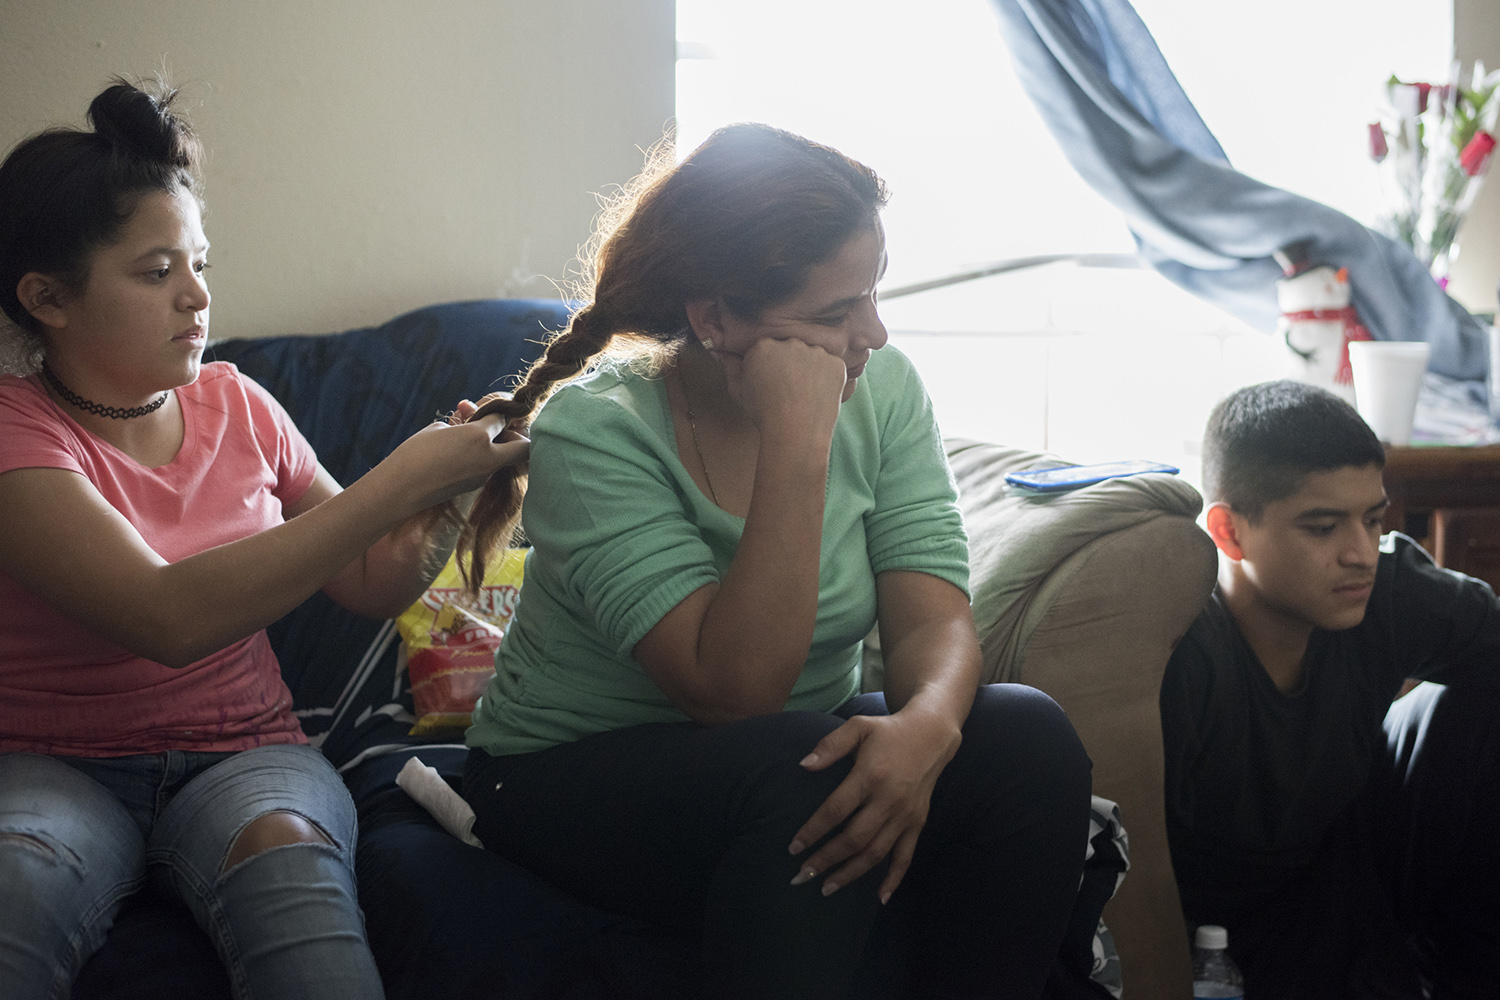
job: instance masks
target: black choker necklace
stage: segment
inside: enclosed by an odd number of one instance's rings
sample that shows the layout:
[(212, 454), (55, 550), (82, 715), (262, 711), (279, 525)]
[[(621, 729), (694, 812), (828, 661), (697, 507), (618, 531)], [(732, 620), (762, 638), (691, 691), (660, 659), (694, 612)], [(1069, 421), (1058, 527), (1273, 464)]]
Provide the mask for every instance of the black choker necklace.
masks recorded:
[(154, 412), (164, 405), (170, 395), (170, 390), (153, 402), (142, 406), (125, 409), (108, 406), (84, 399), (66, 387), (44, 361), (41, 367), (41, 374), (51, 386), (65, 401), (87, 412), (115, 419), (127, 419), (146, 415)]

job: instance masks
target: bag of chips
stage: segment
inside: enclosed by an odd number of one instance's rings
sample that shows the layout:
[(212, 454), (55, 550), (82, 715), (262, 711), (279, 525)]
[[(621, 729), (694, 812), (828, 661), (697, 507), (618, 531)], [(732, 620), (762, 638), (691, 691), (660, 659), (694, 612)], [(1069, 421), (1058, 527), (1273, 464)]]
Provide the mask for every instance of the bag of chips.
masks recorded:
[(469, 727), (475, 703), (494, 674), (494, 654), (513, 615), (523, 578), (525, 549), (508, 549), (503, 558), (493, 562), (486, 573), (477, 602), (468, 603), (463, 594), (461, 578), (453, 556), (417, 602), (397, 619), (417, 719), (409, 734), (428, 736), (453, 734)]

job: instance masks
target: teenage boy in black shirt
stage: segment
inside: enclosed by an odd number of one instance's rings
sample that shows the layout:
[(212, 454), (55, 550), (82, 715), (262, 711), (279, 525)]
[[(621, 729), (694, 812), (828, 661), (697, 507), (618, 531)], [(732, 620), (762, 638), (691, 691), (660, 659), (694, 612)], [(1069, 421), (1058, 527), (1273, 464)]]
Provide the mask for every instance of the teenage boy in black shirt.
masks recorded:
[[(1353, 408), (1329, 393), (1296, 382), (1274, 382), (1239, 390), (1215, 408), (1203, 443), (1206, 526), (1220, 551), (1219, 586), (1169, 662), (1161, 693), (1169, 838), (1186, 921), (1224, 925), (1253, 1000), (1389, 997), (1500, 997), (1500, 890), (1495, 845), (1500, 844), (1500, 603), (1483, 583), (1438, 567), (1405, 535), (1382, 536), (1384, 449)], [(1393, 702), (1407, 677), (1432, 682)]]

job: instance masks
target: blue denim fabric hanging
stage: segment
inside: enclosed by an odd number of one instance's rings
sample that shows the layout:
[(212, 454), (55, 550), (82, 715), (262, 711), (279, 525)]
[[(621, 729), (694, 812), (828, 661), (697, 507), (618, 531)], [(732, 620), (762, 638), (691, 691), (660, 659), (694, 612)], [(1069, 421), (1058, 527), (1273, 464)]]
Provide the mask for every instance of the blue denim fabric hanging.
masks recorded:
[(1326, 205), (1259, 182), (1235, 170), (1172, 73), (1151, 35), (1127, 0), (992, 0), (1019, 78), (1075, 169), (1125, 215), (1143, 259), (1174, 283), (1264, 331), (1274, 331), (1279, 314), (1274, 284), (1282, 272), (1271, 256), (1278, 247), (1310, 239), (1312, 260), (1349, 268), (1358, 313), (1377, 340), (1427, 340), (1431, 345), (1430, 370), (1458, 379), (1484, 378), (1488, 345), (1481, 325), (1439, 287), (1407, 248)]

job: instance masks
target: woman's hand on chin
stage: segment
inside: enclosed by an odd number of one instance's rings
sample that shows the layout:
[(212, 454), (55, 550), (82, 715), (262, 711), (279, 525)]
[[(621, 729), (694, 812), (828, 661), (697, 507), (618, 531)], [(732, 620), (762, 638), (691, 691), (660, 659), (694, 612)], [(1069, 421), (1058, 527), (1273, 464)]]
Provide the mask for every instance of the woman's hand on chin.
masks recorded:
[(728, 391), (763, 431), (776, 423), (800, 429), (803, 434), (825, 430), (829, 438), (838, 416), (847, 371), (843, 360), (802, 340), (764, 338), (754, 342), (742, 356), (722, 354)]
[(819, 770), (852, 752), (856, 754), (852, 771), (794, 837), (789, 849), (795, 856), (843, 824), (843, 828), (801, 864), (794, 886), (826, 874), (821, 890), (825, 896), (856, 880), (889, 855), (891, 865), (878, 891), (882, 903), (887, 902), (909, 868), (919, 834), (925, 825), (932, 792), (939, 774), (955, 754), (961, 738), (960, 728), (941, 714), (912, 707), (888, 716), (855, 716), (819, 742), (801, 764), (810, 770)]

